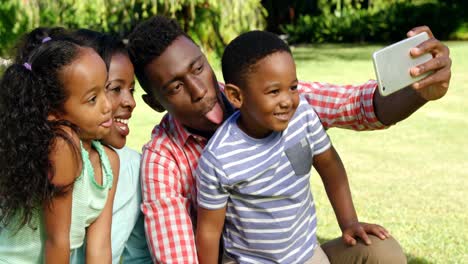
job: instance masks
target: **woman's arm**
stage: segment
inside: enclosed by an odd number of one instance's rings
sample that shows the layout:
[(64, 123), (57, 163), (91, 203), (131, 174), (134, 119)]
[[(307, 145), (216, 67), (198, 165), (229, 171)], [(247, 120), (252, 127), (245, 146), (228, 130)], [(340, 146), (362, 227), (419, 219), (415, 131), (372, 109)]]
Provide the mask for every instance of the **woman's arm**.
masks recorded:
[[(63, 188), (63, 192), (55, 196), (50, 203), (43, 205), (46, 238), (45, 243), (45, 263), (68, 263), (70, 256), (70, 230), (71, 220), (73, 184), (81, 169), (78, 148), (74, 148), (68, 141), (62, 138), (57, 138), (53, 144), (50, 156), (53, 172), (52, 184), (59, 188)], [(72, 141), (75, 146), (79, 146), (79, 140), (71, 137)]]
[(111, 240), (112, 211), (114, 198), (117, 187), (119, 172), (119, 158), (116, 152), (105, 146), (104, 147), (111, 165), (113, 174), (113, 182), (104, 208), (99, 216), (87, 229), (86, 256), (86, 263), (90, 264), (99, 263), (112, 263)]

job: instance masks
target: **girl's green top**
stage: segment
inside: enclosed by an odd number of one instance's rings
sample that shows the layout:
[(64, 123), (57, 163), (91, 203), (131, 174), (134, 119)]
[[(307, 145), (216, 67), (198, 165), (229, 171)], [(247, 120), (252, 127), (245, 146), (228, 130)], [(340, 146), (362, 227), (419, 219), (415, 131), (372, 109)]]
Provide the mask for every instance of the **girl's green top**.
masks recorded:
[[(96, 220), (102, 211), (106, 203), (109, 191), (112, 186), (113, 176), (111, 166), (103, 147), (99, 141), (92, 141), (92, 145), (96, 150), (100, 157), (103, 177), (101, 186), (96, 181), (94, 175), (94, 171), (87, 152), (80, 142), (83, 167), (79, 177), (74, 182), (72, 198), (72, 208), (70, 232), (70, 249), (73, 250), (80, 247), (83, 243), (85, 236), (87, 227)], [(0, 263), (25, 264), (40, 263), (44, 263), (45, 237), (44, 222), (40, 208), (33, 218), (32, 225), (27, 225), (23, 227), (18, 231), (13, 225), (7, 228), (1, 227), (0, 238)]]

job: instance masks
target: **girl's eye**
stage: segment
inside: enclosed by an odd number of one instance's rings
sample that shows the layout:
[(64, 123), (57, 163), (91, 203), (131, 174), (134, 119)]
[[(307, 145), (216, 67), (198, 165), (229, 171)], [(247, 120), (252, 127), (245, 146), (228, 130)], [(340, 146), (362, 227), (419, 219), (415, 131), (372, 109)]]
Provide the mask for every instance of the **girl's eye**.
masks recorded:
[(290, 90), (295, 91), (299, 88), (297, 87), (299, 86), (295, 85), (291, 87), (290, 86)]
[(92, 97), (88, 99), (88, 103), (93, 104), (96, 102), (97, 97), (96, 96), (92, 96)]

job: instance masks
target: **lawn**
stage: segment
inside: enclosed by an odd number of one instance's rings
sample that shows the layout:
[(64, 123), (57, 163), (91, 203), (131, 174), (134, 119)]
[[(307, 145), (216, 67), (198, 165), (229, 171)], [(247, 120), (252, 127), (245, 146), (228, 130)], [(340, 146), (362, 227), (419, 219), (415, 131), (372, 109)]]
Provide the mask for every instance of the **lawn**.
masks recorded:
[[(406, 120), (387, 130), (371, 132), (357, 132), (339, 129), (329, 129), (329, 134), (347, 169), (356, 208), (361, 221), (374, 222), (385, 226), (399, 241), (404, 249), (410, 263), (468, 263), (468, 201), (466, 197), (468, 188), (468, 141), (467, 137), (468, 119), (463, 118), (468, 111), (468, 103), (463, 103), (468, 96), (468, 62), (465, 57), (468, 52), (468, 42), (448, 42), (453, 60), (451, 85), (448, 94), (439, 101), (429, 103)], [(382, 46), (354, 45), (326, 45), (296, 47), (293, 51), (297, 64), (299, 79), (346, 84), (362, 83), (374, 77), (371, 53)], [(341, 234), (317, 173), (313, 172), (311, 181), (318, 212), (319, 222), (318, 235), (322, 241), (334, 238)], [(141, 88), (136, 94), (138, 106), (135, 111), (131, 123), (131, 135), (128, 146), (138, 150), (149, 138), (152, 127), (162, 117), (147, 107), (140, 98)], [(219, 69), (219, 62), (213, 62), (214, 68)]]

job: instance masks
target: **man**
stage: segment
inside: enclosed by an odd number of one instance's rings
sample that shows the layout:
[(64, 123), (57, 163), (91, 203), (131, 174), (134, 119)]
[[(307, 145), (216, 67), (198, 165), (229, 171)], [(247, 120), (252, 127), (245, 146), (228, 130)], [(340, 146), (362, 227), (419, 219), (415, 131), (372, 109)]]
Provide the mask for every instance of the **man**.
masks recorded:
[[(223, 85), (218, 83), (208, 62), (198, 46), (182, 31), (176, 22), (164, 17), (156, 16), (141, 24), (130, 34), (128, 47), (138, 80), (147, 94), (143, 95), (143, 99), (150, 107), (159, 112), (168, 111), (159, 125), (154, 128), (151, 141), (144, 146), (141, 166), (143, 202), (142, 209), (145, 216), (145, 228), (153, 260), (159, 263), (197, 263), (193, 229), (196, 217), (195, 181), (193, 175), (203, 148), (218, 126), (234, 111), (220, 91)], [(445, 94), (449, 86), (451, 61), (448, 55), (448, 48), (435, 39), (427, 26), (411, 30), (407, 35), (413, 35), (423, 31), (427, 31), (431, 39), (425, 42), (411, 53), (416, 56), (429, 51), (435, 57), (430, 61), (411, 70), (414, 76), (433, 70), (434, 74), (408, 88), (385, 98), (375, 92), (377, 85), (374, 80), (359, 86), (341, 86), (319, 83), (300, 82), (298, 90), (306, 96), (308, 101), (314, 108), (325, 127), (337, 127), (364, 130), (380, 129), (404, 119), (430, 100), (436, 100)], [(341, 261), (360, 261), (373, 255), (382, 260), (393, 254), (396, 259), (401, 260), (403, 253), (395, 239), (380, 240), (374, 236), (371, 246), (367, 247), (361, 243), (352, 247), (351, 252), (336, 240), (329, 250), (342, 252), (342, 258), (329, 260), (333, 263)], [(390, 264), (393, 258), (387, 258)]]

